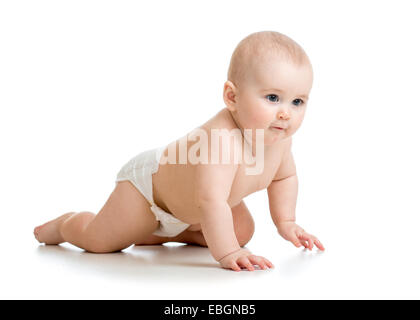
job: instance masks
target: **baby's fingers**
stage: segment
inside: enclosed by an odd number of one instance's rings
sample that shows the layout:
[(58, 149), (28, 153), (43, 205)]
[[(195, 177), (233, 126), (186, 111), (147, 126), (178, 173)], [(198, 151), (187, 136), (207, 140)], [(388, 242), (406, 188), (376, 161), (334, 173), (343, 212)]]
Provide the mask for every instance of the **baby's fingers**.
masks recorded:
[(240, 257), (237, 261), (238, 265), (244, 268), (248, 269), (248, 271), (254, 271), (255, 269), (253, 265), (248, 258), (249, 257)]
[(321, 242), (314, 236), (306, 233), (301, 234), (303, 235), (299, 235), (299, 237), (301, 240), (302, 241), (307, 241), (308, 243), (308, 245), (307, 246), (305, 242), (305, 247), (308, 248), (310, 249), (308, 250), (312, 250), (314, 243), (320, 250), (324, 251), (325, 249)]
[(301, 239), (300, 241), (302, 245), (306, 248), (309, 248), (309, 246), (306, 240)]
[(310, 235), (306, 233), (301, 233), (303, 234), (299, 234), (298, 236), (300, 240), (303, 240), (308, 242), (308, 243), (307, 247), (306, 245), (304, 246), (310, 250), (312, 250), (313, 247), (314, 241)]
[(234, 260), (231, 260), (228, 264), (227, 269), (232, 269), (234, 271), (240, 271), (241, 269), (238, 265)]
[(268, 259), (264, 258), (263, 259), (268, 267), (270, 268), (274, 268), (274, 266)]
[(302, 244), (305, 245), (306, 248), (305, 242), (300, 240), (297, 236), (293, 235), (290, 240), (295, 246), (299, 248), (299, 246), (300, 248)]
[(317, 247), (321, 250), (324, 251), (325, 249), (321, 242), (316, 238), (315, 238), (314, 242)]
[[(260, 269), (264, 270), (268, 268), (271, 268), (272, 266), (271, 262), (270, 262), (267, 260), (261, 257), (253, 255), (249, 256), (248, 255), (248, 259), (253, 263), (251, 264), (257, 265), (261, 268)], [(268, 263), (266, 262), (268, 261)]]

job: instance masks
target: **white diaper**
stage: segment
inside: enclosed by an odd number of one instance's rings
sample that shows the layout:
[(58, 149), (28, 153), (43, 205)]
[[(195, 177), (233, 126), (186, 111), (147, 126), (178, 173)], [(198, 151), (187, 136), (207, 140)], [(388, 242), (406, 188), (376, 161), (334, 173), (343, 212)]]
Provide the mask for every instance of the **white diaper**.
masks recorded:
[(131, 182), (143, 195), (147, 199), (156, 218), (160, 222), (158, 229), (153, 234), (158, 236), (167, 237), (173, 237), (179, 234), (189, 227), (190, 225), (183, 222), (176, 218), (171, 214), (157, 206), (154, 202), (153, 197), (152, 174), (158, 171), (160, 157), (167, 146), (152, 149), (142, 152), (134, 157), (123, 166), (117, 175), (116, 182), (127, 180)]

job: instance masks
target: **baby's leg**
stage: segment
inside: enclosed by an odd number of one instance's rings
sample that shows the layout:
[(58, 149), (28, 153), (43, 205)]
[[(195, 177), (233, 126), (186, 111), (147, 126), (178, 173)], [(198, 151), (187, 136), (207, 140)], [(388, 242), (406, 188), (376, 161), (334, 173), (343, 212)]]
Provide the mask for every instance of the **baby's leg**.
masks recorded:
[(151, 234), (157, 228), (158, 224), (148, 202), (140, 192), (128, 181), (122, 181), (117, 183), (116, 187), (103, 207), (97, 215), (89, 212), (72, 213), (68, 213), (35, 229), (34, 233), (38, 241), (48, 244), (57, 244), (63, 242), (68, 242), (74, 245), (91, 252), (101, 253), (118, 251), (123, 249)]
[[(241, 201), (238, 205), (232, 208), (233, 224), (234, 222), (234, 229), (239, 245), (243, 246), (247, 244), (253, 236), (255, 227), (253, 219), (244, 201)], [(137, 245), (151, 245), (160, 244), (168, 242), (179, 242), (207, 247), (207, 244), (203, 235), (201, 231), (191, 231), (185, 230), (180, 234), (174, 237), (162, 237), (151, 234), (146, 237), (140, 242), (136, 242)]]
[(156, 245), (165, 243), (170, 242), (178, 242), (195, 245), (203, 246), (207, 247), (207, 245), (203, 235), (201, 231), (190, 231), (186, 230), (176, 236), (172, 237), (164, 237), (158, 236), (151, 234), (146, 237), (140, 241), (135, 243), (138, 245)]

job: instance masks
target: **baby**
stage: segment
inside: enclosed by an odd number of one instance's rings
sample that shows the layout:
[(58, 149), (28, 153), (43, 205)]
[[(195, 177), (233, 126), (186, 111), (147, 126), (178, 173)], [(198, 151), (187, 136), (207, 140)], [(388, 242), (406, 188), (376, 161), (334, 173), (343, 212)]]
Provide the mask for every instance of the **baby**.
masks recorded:
[(311, 64), (304, 50), (290, 38), (277, 32), (264, 31), (250, 34), (238, 44), (232, 55), (228, 72), (228, 79), (224, 84), (223, 97), (226, 107), (205, 123), (168, 145), (142, 152), (126, 163), (117, 174), (115, 188), (98, 214), (87, 212), (70, 212), (35, 228), (34, 233), (39, 243), (56, 244), (67, 242), (93, 253), (105, 253), (118, 251), (133, 245), (151, 245), (174, 241), (208, 247), (214, 259), (220, 263), (221, 267), (235, 271), (273, 268), (273, 264), (268, 259), (253, 254), (243, 246), (248, 243), (254, 232), (254, 221), (243, 200), (248, 195), (262, 189), (267, 189), (271, 216), (279, 234), (297, 247), (325, 249), (320, 241), (295, 223), (295, 213), (298, 185), (295, 165), (291, 150), (292, 136), (301, 125), (307, 105), (313, 77)]

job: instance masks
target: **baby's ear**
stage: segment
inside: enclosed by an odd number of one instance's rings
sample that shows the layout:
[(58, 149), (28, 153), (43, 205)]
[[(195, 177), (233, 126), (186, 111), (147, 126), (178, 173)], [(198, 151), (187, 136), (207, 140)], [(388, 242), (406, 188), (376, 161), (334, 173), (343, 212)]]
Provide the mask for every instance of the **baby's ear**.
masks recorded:
[(231, 81), (227, 80), (224, 84), (223, 94), (223, 98), (227, 108), (232, 112), (236, 111), (237, 108), (236, 103), (237, 105), (236, 96), (236, 88), (234, 84)]

